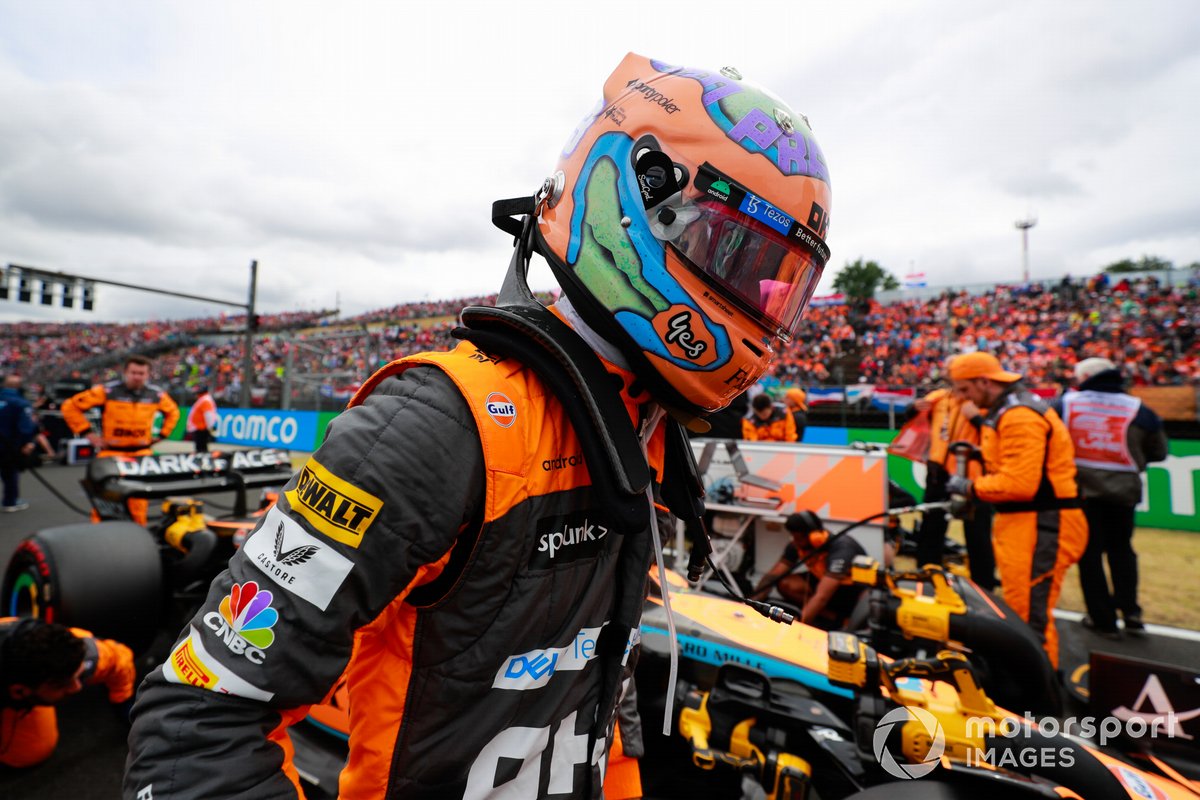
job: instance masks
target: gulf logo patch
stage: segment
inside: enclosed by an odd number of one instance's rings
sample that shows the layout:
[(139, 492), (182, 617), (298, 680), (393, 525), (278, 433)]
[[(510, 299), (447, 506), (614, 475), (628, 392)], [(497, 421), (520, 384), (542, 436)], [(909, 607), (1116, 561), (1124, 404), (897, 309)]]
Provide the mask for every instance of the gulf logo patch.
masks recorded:
[(494, 422), (500, 426), (506, 428), (510, 427), (514, 424), (517, 414), (517, 409), (510, 399), (505, 394), (494, 392), (488, 395), (485, 401), (485, 409)]

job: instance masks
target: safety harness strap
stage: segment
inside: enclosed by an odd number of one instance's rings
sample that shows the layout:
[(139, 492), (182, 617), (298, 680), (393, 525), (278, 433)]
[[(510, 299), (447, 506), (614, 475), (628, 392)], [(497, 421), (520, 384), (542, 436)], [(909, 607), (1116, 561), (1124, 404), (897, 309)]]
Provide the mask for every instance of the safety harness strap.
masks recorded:
[(993, 504), (996, 513), (1015, 513), (1083, 508), (1082, 498), (1078, 497), (1062, 498), (1053, 497), (1021, 502), (998, 502)]

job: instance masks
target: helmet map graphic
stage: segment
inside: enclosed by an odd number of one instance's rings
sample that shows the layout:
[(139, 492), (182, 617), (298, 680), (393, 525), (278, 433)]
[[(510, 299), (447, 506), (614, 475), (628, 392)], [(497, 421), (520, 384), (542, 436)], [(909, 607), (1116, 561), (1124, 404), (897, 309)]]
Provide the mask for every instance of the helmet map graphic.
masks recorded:
[(251, 581), (243, 584), (233, 584), (230, 595), (221, 600), (219, 610), (227, 625), (249, 643), (261, 649), (267, 649), (273, 642), (275, 637), (272, 628), (278, 620), (278, 612), (270, 606), (274, 596), (268, 590), (260, 590), (256, 582)]
[[(566, 259), (580, 278), (644, 348), (677, 365), (692, 369), (713, 369), (728, 362), (732, 354), (727, 333), (703, 314), (689, 295), (666, 269), (663, 246), (656, 240), (644, 213), (630, 213), (628, 227), (622, 226), (623, 209), (640, 209), (642, 202), (630, 169), (623, 172), (616, 165), (630, 163), (634, 141), (627, 134), (612, 132), (600, 136), (586, 159), (575, 188), (570, 242)], [(667, 331), (673, 318), (690, 309), (690, 328), (707, 346), (691, 357), (682, 347), (672, 349), (655, 323)]]

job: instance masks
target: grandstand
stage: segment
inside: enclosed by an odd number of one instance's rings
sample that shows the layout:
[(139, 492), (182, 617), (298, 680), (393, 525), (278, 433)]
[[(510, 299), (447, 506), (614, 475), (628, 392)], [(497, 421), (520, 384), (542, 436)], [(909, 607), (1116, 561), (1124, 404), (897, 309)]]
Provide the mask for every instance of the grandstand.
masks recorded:
[[(979, 349), (995, 352), (1034, 387), (1050, 394), (1069, 382), (1073, 365), (1081, 358), (1105, 355), (1121, 365), (1135, 387), (1178, 387), (1192, 402), (1163, 416), (1195, 425), (1195, 390), (1200, 384), (1200, 275), (1195, 273), (1108, 275), (1019, 286), (993, 285), (883, 295), (878, 302), (811, 307), (793, 343), (776, 359), (772, 383), (782, 386), (845, 387), (840, 403), (813, 407), (813, 422), (864, 426), (885, 425), (895, 420), (865, 401), (877, 389), (917, 395), (939, 382), (947, 355)], [(329, 311), (261, 315), (254, 349), (253, 404), (277, 408), (338, 410), (368, 375), (387, 361), (418, 351), (453, 347), (456, 314), (463, 306), (494, 304), (495, 294), (443, 301), (400, 304), (341, 319)], [(185, 402), (189, 386), (206, 381), (224, 404), (236, 403), (240, 390), (242, 318), (222, 316), (135, 324), (17, 323), (0, 325), (0, 369), (24, 371), (31, 384), (45, 385), (70, 376), (87, 381), (114, 378), (123, 354), (137, 351), (157, 357), (156, 378)]]

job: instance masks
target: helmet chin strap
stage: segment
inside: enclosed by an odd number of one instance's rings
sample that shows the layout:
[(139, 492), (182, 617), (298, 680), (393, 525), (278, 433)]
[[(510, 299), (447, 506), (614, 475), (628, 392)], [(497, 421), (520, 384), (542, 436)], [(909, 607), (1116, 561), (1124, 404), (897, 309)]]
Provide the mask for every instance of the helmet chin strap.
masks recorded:
[[(515, 235), (514, 249), (507, 272), (497, 299), (497, 306), (541, 306), (530, 290), (527, 277), (529, 264), (534, 248), (532, 235), (534, 224), (532, 212), (533, 198), (526, 198), (531, 213), (525, 214), (519, 223), (511, 217), (503, 217), (507, 222), (519, 225), (520, 231)], [(493, 220), (498, 225), (496, 215), (496, 205), (510, 201), (498, 201), (493, 208)]]

